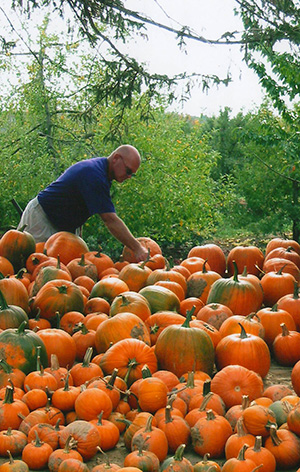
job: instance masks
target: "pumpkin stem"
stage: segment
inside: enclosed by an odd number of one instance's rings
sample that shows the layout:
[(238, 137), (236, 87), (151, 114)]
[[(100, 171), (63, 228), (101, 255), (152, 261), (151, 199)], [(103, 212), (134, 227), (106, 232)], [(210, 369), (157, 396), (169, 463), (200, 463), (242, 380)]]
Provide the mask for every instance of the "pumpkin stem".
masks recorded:
[(182, 444), (178, 446), (173, 457), (174, 461), (182, 461), (184, 457), (183, 456), (185, 449), (186, 445), (184, 444)]
[(245, 329), (241, 323), (238, 323), (239, 327), (240, 325), (241, 330), (240, 339), (245, 339), (249, 337), (245, 330)]
[(189, 324), (195, 311), (196, 307), (194, 304), (191, 309), (192, 310), (188, 310), (186, 314), (186, 318), (183, 324), (182, 323), (182, 327), (187, 328), (191, 327), (190, 326)]
[(203, 397), (204, 397), (209, 393), (211, 392), (211, 381), (212, 380), (208, 379), (204, 381), (203, 386)]
[(169, 423), (173, 422), (173, 419), (171, 413), (171, 409), (172, 409), (171, 405), (166, 405), (165, 410), (165, 423)]
[(205, 274), (208, 272), (206, 266), (206, 265), (208, 261), (208, 259), (206, 259), (203, 264), (202, 269), (202, 273)]
[(91, 361), (91, 359), (93, 352), (93, 347), (89, 346), (91, 347), (88, 347), (84, 356), (84, 358), (82, 364), (83, 367), (88, 367)]
[(241, 448), (238, 454), (237, 460), (238, 459), (240, 461), (244, 461), (245, 459), (245, 452), (248, 448), (249, 446), (246, 444), (244, 444)]
[(138, 363), (135, 358), (133, 360), (132, 358), (128, 364), (128, 368), (126, 374), (124, 378), (124, 380), (128, 386), (128, 380), (132, 369), (136, 367), (138, 364)]
[(3, 402), (3, 404), (12, 404), (14, 401), (13, 397), (14, 389), (9, 385), (7, 385), (5, 392), (5, 396)]
[(273, 424), (271, 424), (269, 428), (270, 434), (271, 439), (274, 445), (275, 446), (279, 446), (282, 442), (282, 440), (278, 437), (277, 432), (277, 426)]
[(295, 280), (294, 284), (293, 299), (299, 299), (299, 287), (297, 282)]
[(238, 275), (238, 267), (236, 262), (235, 260), (232, 262), (234, 270), (233, 278), (234, 282), (239, 282)]
[(288, 336), (290, 333), (285, 323), (281, 323), (280, 326), (282, 330), (282, 336), (285, 337), (283, 336)]
[(142, 368), (141, 370), (142, 374), (142, 378), (144, 379), (147, 378), (152, 377), (152, 374), (148, 366), (145, 364)]
[(78, 261), (78, 265), (84, 267), (86, 265), (85, 260), (84, 252), (81, 256), (80, 260)]
[(207, 405), (209, 401), (212, 397), (213, 396), (213, 392), (210, 391), (210, 392), (206, 394), (203, 398), (201, 403), (198, 409), (198, 411), (205, 411), (207, 407)]
[(35, 440), (34, 445), (37, 447), (41, 447), (44, 443), (39, 437), (38, 433), (35, 429), (34, 434), (35, 432)]
[(253, 451), (258, 452), (260, 452), (262, 445), (262, 436), (256, 436), (255, 438), (255, 442), (253, 447)]
[(100, 426), (103, 425), (103, 422), (102, 422), (104, 410), (102, 410), (98, 416), (97, 426), (98, 425)]
[(13, 371), (13, 367), (7, 363), (5, 359), (0, 359), (0, 368), (7, 374), (11, 374)]

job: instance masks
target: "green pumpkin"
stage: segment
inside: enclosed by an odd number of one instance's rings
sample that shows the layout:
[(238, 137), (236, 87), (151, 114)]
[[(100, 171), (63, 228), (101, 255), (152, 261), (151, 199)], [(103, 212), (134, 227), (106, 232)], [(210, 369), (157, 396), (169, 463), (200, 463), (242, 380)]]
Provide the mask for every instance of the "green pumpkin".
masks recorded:
[(155, 285), (150, 285), (141, 289), (138, 293), (144, 296), (150, 305), (151, 313), (155, 313), (159, 311), (166, 311), (164, 310), (179, 312), (180, 304), (179, 299), (176, 294), (167, 288), (161, 286)]
[(41, 345), (40, 356), (41, 363), (44, 367), (48, 367), (48, 360), (46, 348), (43, 342), (39, 336), (31, 330), (25, 329), (27, 322), (23, 321), (17, 329), (11, 328), (5, 330), (0, 333), (0, 358), (2, 358), (13, 367), (22, 370), (26, 375), (30, 372), (36, 370), (37, 352), (37, 347)]
[(5, 298), (3, 294), (0, 289), (0, 329), (17, 328), (24, 321), (28, 322), (28, 318), (27, 314), (24, 309), (16, 305), (8, 305)]

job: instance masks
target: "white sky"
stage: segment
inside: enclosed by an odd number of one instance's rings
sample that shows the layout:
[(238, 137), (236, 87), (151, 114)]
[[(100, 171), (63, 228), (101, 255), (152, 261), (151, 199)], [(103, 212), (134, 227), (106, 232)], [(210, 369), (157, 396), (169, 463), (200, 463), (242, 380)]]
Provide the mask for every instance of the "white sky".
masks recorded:
[[(192, 96), (183, 106), (178, 104), (173, 107), (176, 111), (198, 116), (202, 113), (207, 115), (218, 114), (220, 110), (227, 106), (231, 108), (233, 116), (240, 111), (246, 112), (260, 105), (263, 98), (263, 93), (256, 76), (246, 65), (242, 60), (242, 55), (239, 45), (226, 46), (222, 45), (209, 45), (188, 39), (185, 53), (180, 50), (173, 34), (163, 30), (148, 26), (148, 41), (136, 38), (122, 46), (123, 51), (146, 63), (150, 71), (170, 75), (182, 73), (214, 74), (224, 79), (229, 71), (233, 81), (226, 87), (224, 85), (214, 86), (207, 92), (202, 92), (201, 87), (196, 85), (192, 91)], [(241, 31), (242, 27), (240, 20), (234, 14), (235, 0), (124, 0), (124, 5), (128, 8), (139, 11), (160, 22), (169, 24), (178, 29), (182, 25), (187, 25), (198, 34), (208, 39), (217, 39), (224, 33), (228, 31)], [(60, 20), (51, 15), (55, 25), (61, 30)], [(3, 15), (0, 11), (0, 24), (8, 25)], [(36, 23), (40, 23), (43, 17), (41, 13), (35, 16)], [(15, 20), (14, 25), (21, 33), (21, 25), (18, 29), (19, 22)], [(7, 8), (7, 13), (11, 16), (11, 11)], [(35, 25), (33, 20), (31, 28)]]
[[(151, 70), (163, 73), (197, 72), (203, 74), (214, 74), (225, 79), (228, 71), (232, 77), (232, 81), (226, 88), (224, 85), (214, 86), (207, 92), (203, 93), (197, 85), (193, 90), (191, 99), (185, 103), (182, 109), (180, 105), (176, 106), (178, 111), (198, 116), (202, 113), (207, 115), (218, 114), (220, 110), (227, 106), (231, 108), (234, 114), (253, 109), (261, 104), (264, 94), (257, 77), (246, 65), (243, 61), (239, 45), (226, 46), (222, 45), (207, 45), (190, 39), (187, 43), (187, 53), (180, 51), (173, 35), (166, 31), (150, 28), (154, 33), (149, 36), (149, 40), (134, 44), (128, 47), (128, 51), (133, 52), (139, 59), (147, 62)], [(233, 14), (236, 2), (232, 0), (158, 0), (158, 2), (147, 0), (125, 0), (125, 6), (145, 13), (163, 23), (168, 21), (170, 25), (178, 29), (178, 25), (188, 25), (197, 33), (208, 39), (217, 39), (227, 31), (242, 31), (242, 24), (239, 18)], [(168, 20), (158, 3), (173, 20)]]

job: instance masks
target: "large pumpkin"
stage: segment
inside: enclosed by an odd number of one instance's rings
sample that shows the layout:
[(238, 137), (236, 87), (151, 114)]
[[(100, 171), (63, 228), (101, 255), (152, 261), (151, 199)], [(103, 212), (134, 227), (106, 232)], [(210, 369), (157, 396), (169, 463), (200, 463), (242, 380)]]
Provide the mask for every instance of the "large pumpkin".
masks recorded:
[(88, 247), (84, 240), (80, 237), (72, 233), (64, 231), (56, 233), (49, 237), (45, 244), (44, 249), (48, 255), (57, 258), (59, 255), (61, 262), (68, 264), (72, 259), (80, 257), (89, 251)]
[(152, 314), (158, 311), (164, 311), (166, 310), (179, 312), (180, 305), (180, 301), (176, 294), (170, 290), (164, 287), (156, 285), (150, 285), (141, 289), (139, 292), (142, 295), (146, 298), (150, 306)]
[(22, 321), (28, 322), (28, 317), (25, 311), (20, 307), (16, 305), (8, 305), (4, 296), (0, 289), (0, 329), (14, 328), (18, 328)]
[(0, 240), (0, 255), (8, 259), (12, 264), (14, 268), (15, 272), (24, 267), (27, 259), (35, 250), (35, 241), (32, 235), (23, 229), (19, 230), (10, 229), (4, 234)]
[(103, 321), (97, 328), (95, 338), (95, 345), (98, 353), (104, 352), (109, 348), (111, 344), (114, 344), (122, 339), (131, 338), (140, 339), (150, 346), (150, 334), (144, 322), (135, 314), (128, 312), (122, 312)]
[(245, 267), (247, 267), (247, 272), (258, 276), (263, 266), (264, 260), (264, 256), (261, 250), (255, 246), (251, 246), (247, 247), (243, 246), (238, 246), (232, 249), (231, 249), (227, 257), (227, 267), (229, 275), (233, 275), (235, 271), (233, 261), (237, 264), (238, 269), (238, 273), (242, 273)]
[(205, 245), (196, 246), (191, 249), (188, 254), (188, 257), (194, 257), (194, 256), (202, 258), (208, 261), (209, 267), (210, 265), (211, 270), (216, 272), (223, 276), (225, 275), (226, 265), (226, 258), (224, 253), (222, 249), (218, 245), (214, 244), (203, 244)]
[(214, 347), (211, 339), (205, 331), (199, 328), (190, 327), (190, 321), (193, 311), (191, 310), (187, 315), (186, 319), (182, 325), (171, 325), (167, 327), (162, 331), (157, 340), (155, 346), (155, 352), (160, 369), (171, 371), (179, 377), (189, 370), (201, 370), (207, 373), (211, 376), (214, 364)]
[(39, 291), (34, 299), (32, 307), (33, 311), (37, 311), (40, 310), (40, 316), (45, 319), (52, 320), (56, 318), (58, 312), (62, 317), (66, 312), (73, 311), (78, 311), (83, 313), (84, 309), (84, 301), (82, 293), (79, 287), (75, 284), (73, 282), (61, 279), (53, 280), (46, 283)]
[(25, 329), (27, 322), (23, 321), (17, 329), (10, 328), (5, 330), (0, 333), (0, 357), (13, 367), (18, 368), (26, 374), (36, 369), (37, 356), (38, 346), (40, 346), (40, 356), (41, 362), (44, 367), (48, 367), (48, 359), (45, 345), (39, 336), (31, 330)]
[(234, 276), (228, 279), (222, 278), (215, 281), (212, 285), (207, 298), (207, 304), (214, 303), (220, 303), (230, 308), (233, 314), (246, 315), (250, 314), (252, 312), (256, 312), (260, 307), (260, 300), (257, 293), (257, 290), (252, 283), (247, 281), (243, 278), (238, 278), (237, 267), (234, 262), (235, 271)]

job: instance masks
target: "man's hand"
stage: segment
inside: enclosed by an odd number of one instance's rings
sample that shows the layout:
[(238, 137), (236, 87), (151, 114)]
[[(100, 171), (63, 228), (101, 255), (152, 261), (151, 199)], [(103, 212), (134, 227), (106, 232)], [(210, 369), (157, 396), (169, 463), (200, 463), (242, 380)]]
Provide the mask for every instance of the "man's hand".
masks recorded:
[(148, 256), (148, 249), (143, 246), (140, 243), (140, 247), (135, 251), (134, 252), (135, 257), (137, 261), (138, 262), (145, 261)]

